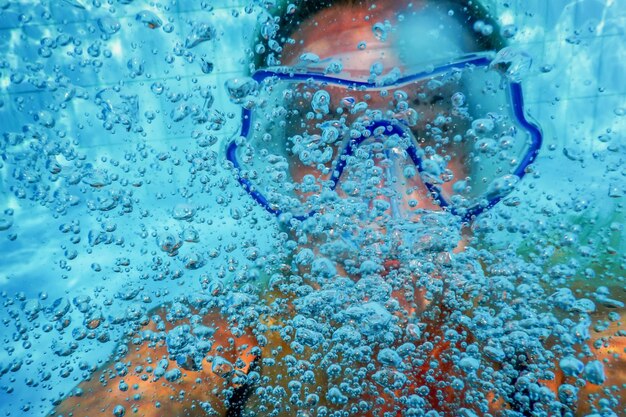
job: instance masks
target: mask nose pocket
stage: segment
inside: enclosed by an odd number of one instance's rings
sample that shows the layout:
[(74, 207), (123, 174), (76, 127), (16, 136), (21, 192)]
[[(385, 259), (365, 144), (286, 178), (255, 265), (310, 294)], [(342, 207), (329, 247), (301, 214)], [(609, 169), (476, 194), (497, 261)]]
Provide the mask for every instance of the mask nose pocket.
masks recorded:
[(432, 161), (423, 159), (423, 152), (415, 143), (413, 135), (401, 122), (385, 120), (381, 120), (372, 123), (366, 127), (360, 137), (351, 139), (341, 154), (333, 176), (337, 193), (343, 198), (354, 198), (366, 203), (374, 214), (388, 214), (395, 218), (404, 218), (410, 216), (412, 212), (418, 209), (438, 209), (438, 203), (433, 199), (435, 190), (426, 180), (424, 161), (432, 166)]

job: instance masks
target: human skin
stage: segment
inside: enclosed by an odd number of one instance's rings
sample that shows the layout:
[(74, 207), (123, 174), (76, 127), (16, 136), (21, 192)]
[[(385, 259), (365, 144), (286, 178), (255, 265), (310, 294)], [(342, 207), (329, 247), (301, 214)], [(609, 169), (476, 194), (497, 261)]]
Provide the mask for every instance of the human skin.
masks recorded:
[[(247, 374), (254, 362), (253, 348), (257, 345), (255, 339), (248, 333), (235, 335), (231, 330), (234, 323), (228, 321), (216, 309), (202, 312), (201, 324), (216, 331), (211, 338), (212, 346), (205, 356), (201, 370), (185, 369), (170, 357), (165, 337), (176, 326), (189, 324), (189, 320), (167, 320), (168, 305), (152, 311), (151, 317), (157, 316), (164, 326), (157, 329), (157, 324), (153, 319), (134, 335), (126, 346), (128, 353), (121, 358), (113, 358), (79, 385), (55, 410), (56, 415), (71, 416), (111, 416), (118, 405), (124, 407), (126, 415), (145, 417), (158, 416), (188, 416), (227, 415), (226, 394), (230, 388), (234, 392), (240, 387), (229, 378), (222, 375), (219, 368), (213, 369), (212, 365), (215, 357), (223, 358), (235, 366), (236, 370)], [(160, 360), (169, 359), (168, 371), (178, 368), (182, 374), (176, 381), (168, 380), (165, 375), (154, 376)], [(115, 368), (116, 363), (125, 363), (127, 371), (120, 373)], [(202, 403), (210, 403), (212, 411), (202, 407)], [(237, 359), (242, 360), (237, 366)], [(120, 387), (125, 383), (126, 389)]]

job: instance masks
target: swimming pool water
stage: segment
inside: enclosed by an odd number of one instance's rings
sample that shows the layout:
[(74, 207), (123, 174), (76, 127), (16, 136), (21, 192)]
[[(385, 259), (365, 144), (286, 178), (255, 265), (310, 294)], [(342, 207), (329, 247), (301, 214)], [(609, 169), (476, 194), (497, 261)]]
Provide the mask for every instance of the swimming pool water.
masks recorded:
[[(0, 0), (0, 288), (3, 348), (0, 352), (0, 408), (4, 415), (46, 415), (87, 376), (114, 356), (130, 332), (137, 331), (160, 305), (173, 306), (167, 319), (176, 322), (176, 309), (191, 304), (198, 310), (221, 309), (256, 331), (275, 325), (295, 359), (309, 360), (318, 371), (331, 375), (324, 395), (331, 408), (360, 397), (333, 377), (335, 371), (346, 383), (370, 362), (367, 379), (392, 392), (411, 369), (433, 357), (425, 346), (437, 338), (464, 344), (453, 360), (455, 368), (443, 371), (448, 389), (460, 391), (479, 382), (533, 393), (552, 372), (567, 375), (560, 387), (535, 394), (541, 404), (580, 416), (575, 393), (597, 390), (584, 414), (624, 415), (624, 241), (624, 131), (626, 116), (624, 48), (626, 15), (620, 1), (494, 1), (489, 6), (514, 47), (532, 57), (532, 65), (523, 78), (526, 107), (545, 135), (542, 149), (523, 180), (505, 201), (463, 229), (454, 218), (425, 217), (420, 227), (397, 228), (397, 235), (371, 236), (340, 204), (327, 209), (327, 216), (297, 225), (267, 213), (241, 188), (225, 157), (227, 143), (239, 134), (241, 105), (228, 98), (227, 80), (246, 76), (256, 53), (251, 41), (261, 22), (260, 13), (272, 9), (273, 1), (25, 1)], [(444, 298), (447, 321), (434, 331), (424, 317), (411, 326), (395, 319), (393, 298), (403, 274), (420, 276), (410, 284), (428, 301)], [(210, 337), (193, 330), (194, 341), (177, 348), (175, 330), (168, 329), (170, 369), (187, 369)], [(509, 378), (499, 373), (523, 351), (533, 356), (534, 372)], [(324, 355), (351, 344), (356, 360), (333, 369)], [(298, 313), (286, 323), (273, 316), (276, 298), (289, 299)], [(279, 387), (306, 398), (294, 385), (263, 381), (254, 386)], [(281, 403), (283, 396), (267, 391), (270, 404)], [(466, 235), (466, 251), (454, 249)], [(119, 405), (132, 416), (131, 401)], [(396, 256), (403, 261), (400, 268), (389, 262)], [(398, 342), (401, 333), (413, 348)], [(299, 374), (295, 385), (309, 383)], [(119, 375), (110, 386), (118, 390)]]

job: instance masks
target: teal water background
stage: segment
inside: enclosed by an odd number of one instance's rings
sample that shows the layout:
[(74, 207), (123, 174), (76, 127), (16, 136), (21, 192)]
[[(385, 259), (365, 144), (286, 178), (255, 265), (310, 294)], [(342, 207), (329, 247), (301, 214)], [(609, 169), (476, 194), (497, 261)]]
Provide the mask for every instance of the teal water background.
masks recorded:
[[(98, 7), (86, 0), (18, 1), (0, 0), (0, 135), (0, 267), (1, 335), (0, 366), (0, 409), (4, 415), (43, 415), (51, 409), (51, 401), (68, 392), (81, 378), (81, 360), (91, 365), (109, 358), (121, 329), (114, 327), (107, 331), (109, 341), (83, 341), (72, 347), (71, 329), (84, 320), (73, 298), (88, 295), (102, 304), (104, 317), (123, 316), (132, 305), (151, 307), (200, 289), (206, 275), (255, 265), (241, 243), (252, 232), (260, 248), (272, 248), (275, 220), (253, 204), (223, 168), (225, 141), (237, 133), (239, 109), (228, 101), (223, 83), (229, 78), (244, 73), (250, 56), (248, 41), (255, 27), (255, 12), (248, 13), (246, 1), (207, 2), (204, 8), (197, 1), (105, 2)], [(520, 228), (540, 228), (549, 238), (581, 235), (581, 223), (591, 234), (606, 235), (612, 250), (623, 257), (624, 239), (614, 236), (623, 226), (626, 101), (626, 33), (625, 1), (514, 0), (497, 2), (492, 8), (503, 25), (513, 24), (518, 28), (513, 43), (533, 56), (533, 67), (524, 80), (527, 108), (545, 131), (545, 141), (531, 180), (524, 182), (516, 193), (522, 203), (516, 207), (497, 206), (483, 230), (486, 241), (498, 246), (525, 244)], [(29, 323), (24, 306), (40, 305), (40, 315), (55, 313), (45, 309), (58, 299), (73, 304), (66, 314), (72, 321), (64, 335)], [(184, 229), (198, 241), (184, 243), (176, 260), (163, 255), (156, 241)], [(183, 47), (195, 23), (206, 22), (214, 26), (216, 37), (191, 48)], [(194, 106), (203, 110), (209, 93), (214, 100), (207, 113), (212, 129), (192, 123)], [(256, 230), (241, 230), (238, 212), (250, 210), (258, 219)], [(135, 17), (146, 10), (160, 18), (162, 26), (152, 29)], [(97, 104), (96, 95), (107, 88), (114, 111)], [(151, 268), (158, 256), (170, 263), (161, 277)], [(119, 30), (102, 40), (103, 33), (118, 24)], [(104, 128), (103, 112), (110, 119), (112, 130)], [(174, 120), (180, 112), (191, 112), (179, 122)], [(214, 66), (208, 75), (204, 70), (209, 62)]]

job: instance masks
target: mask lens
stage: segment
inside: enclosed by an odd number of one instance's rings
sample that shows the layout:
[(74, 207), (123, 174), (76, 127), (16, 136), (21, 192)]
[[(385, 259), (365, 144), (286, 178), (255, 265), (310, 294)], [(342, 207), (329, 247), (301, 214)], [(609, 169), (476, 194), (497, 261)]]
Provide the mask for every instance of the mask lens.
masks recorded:
[[(395, 160), (403, 159), (405, 168), (395, 174), (402, 184), (427, 184), (444, 205), (449, 205), (461, 210), (474, 207), (510, 191), (518, 178), (513, 174), (530, 147), (530, 135), (519, 123), (511, 106), (510, 87), (497, 72), (485, 66), (468, 66), (435, 72), (425, 77), (407, 77), (392, 87), (376, 87), (323, 77), (293, 80), (287, 75), (266, 78), (261, 85), (261, 99), (250, 112), (250, 128), (243, 145), (237, 149), (241, 173), (268, 201), (272, 208), (302, 216), (320, 208), (319, 196), (324, 188), (334, 189), (337, 167), (346, 166), (346, 158), (354, 159), (354, 143), (364, 147), (373, 158), (389, 158), (385, 153), (396, 152)], [(375, 128), (381, 121), (400, 127), (404, 134), (387, 135), (385, 131)], [(377, 142), (385, 144), (380, 151)]]
[[(264, 196), (272, 209), (290, 212), (298, 216), (305, 215), (315, 209), (319, 195), (324, 187), (331, 187), (330, 182), (333, 162), (337, 156), (339, 144), (342, 136), (337, 126), (341, 124), (329, 121), (330, 103), (322, 101), (328, 98), (320, 84), (314, 83), (285, 81), (274, 77), (263, 81), (261, 88), (262, 99), (249, 113), (250, 128), (243, 145), (237, 147), (237, 156), (240, 166), (240, 175), (249, 181), (255, 190)], [(314, 96), (318, 101), (318, 105), (315, 109), (312, 103)]]
[(420, 169), (424, 180), (439, 191), (443, 200), (457, 208), (469, 208), (509, 192), (517, 180), (513, 174), (530, 147), (531, 139), (529, 133), (519, 124), (511, 104), (509, 84), (503, 81), (499, 73), (486, 67), (468, 67), (463, 69), (453, 69), (413, 84), (405, 85), (404, 90), (412, 101), (411, 108), (418, 113), (418, 121), (411, 129), (423, 153)]

